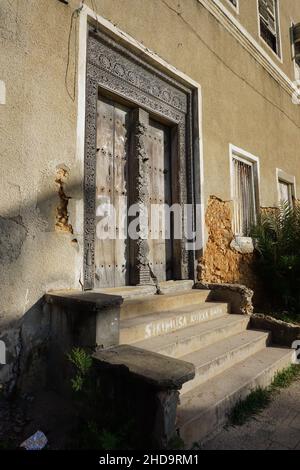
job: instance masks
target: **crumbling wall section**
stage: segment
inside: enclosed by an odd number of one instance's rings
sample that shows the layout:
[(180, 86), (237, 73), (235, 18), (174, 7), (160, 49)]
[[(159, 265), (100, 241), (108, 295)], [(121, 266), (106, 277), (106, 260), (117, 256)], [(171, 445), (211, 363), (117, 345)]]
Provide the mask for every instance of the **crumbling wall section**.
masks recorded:
[(231, 245), (234, 235), (232, 229), (232, 203), (229, 201), (224, 201), (214, 196), (210, 196), (208, 203), (205, 220), (208, 236), (207, 242), (204, 254), (198, 261), (198, 280), (203, 283), (207, 284), (216, 283), (242, 284), (256, 291), (257, 284), (257, 280), (253, 270), (254, 253), (250, 253), (242, 254), (232, 248)]

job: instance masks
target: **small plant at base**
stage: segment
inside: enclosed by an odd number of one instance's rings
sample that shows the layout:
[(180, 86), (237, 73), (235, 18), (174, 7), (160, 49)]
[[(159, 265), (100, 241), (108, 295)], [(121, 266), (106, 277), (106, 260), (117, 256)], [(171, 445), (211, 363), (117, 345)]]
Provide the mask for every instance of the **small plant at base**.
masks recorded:
[(281, 388), (285, 388), (289, 387), (292, 383), (300, 377), (300, 366), (295, 364), (292, 364), (291, 366), (276, 374), (273, 380), (271, 387), (274, 391)]
[(172, 450), (183, 450), (185, 447), (184, 441), (182, 439), (176, 432), (169, 441), (167, 447), (167, 449)]
[(266, 213), (262, 212), (255, 227), (253, 227), (251, 235), (255, 240), (255, 245), (259, 255), (258, 259), (256, 262), (257, 274), (263, 283), (266, 291), (273, 306), (287, 309), (292, 312), (297, 312), (300, 307), (300, 295), (299, 291), (300, 275), (300, 205), (296, 200), (292, 207), (288, 202), (282, 202), (277, 209)]
[(286, 388), (292, 384), (296, 380), (300, 377), (300, 366), (292, 364), (292, 365), (284, 369), (276, 374), (270, 386), (265, 388), (259, 387), (255, 389), (243, 400), (239, 400), (229, 413), (227, 426), (240, 426), (260, 412), (267, 407), (276, 393), (282, 388)]
[(92, 357), (81, 348), (73, 348), (71, 352), (67, 355), (69, 360), (75, 367), (77, 372), (75, 377), (71, 381), (72, 387), (75, 392), (79, 392), (83, 390), (83, 387), (86, 381), (87, 376), (91, 370), (92, 364)]
[(229, 425), (238, 426), (243, 424), (249, 419), (261, 411), (270, 403), (271, 399), (271, 394), (270, 390), (259, 387), (252, 391), (244, 400), (240, 400), (234, 407), (231, 411), (229, 415)]

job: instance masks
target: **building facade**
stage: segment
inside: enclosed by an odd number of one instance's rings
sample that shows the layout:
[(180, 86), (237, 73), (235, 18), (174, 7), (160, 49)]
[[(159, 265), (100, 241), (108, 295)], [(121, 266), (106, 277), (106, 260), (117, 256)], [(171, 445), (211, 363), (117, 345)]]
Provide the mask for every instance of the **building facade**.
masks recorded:
[[(251, 265), (254, 247), (248, 233), (261, 208), (274, 208), (282, 200), (294, 201), (299, 180), (300, 114), (297, 26), (300, 22), (300, 6), (298, 0), (102, 0), (38, 0), (3, 0), (0, 5), (0, 44), (1, 187), (0, 234), (1, 281), (0, 338), (6, 345), (6, 363), (0, 370), (2, 383), (13, 384), (18, 371), (32, 358), (38, 359), (50, 330), (42, 301), (44, 293), (59, 289), (89, 289), (156, 282), (171, 279), (196, 279), (206, 282), (234, 282), (256, 287)], [(104, 240), (96, 235), (102, 214), (100, 206), (114, 199), (117, 214), (129, 203), (166, 203), (192, 207), (192, 228), (199, 236), (190, 249), (186, 249), (184, 225), (176, 240), (172, 231), (171, 244), (161, 236), (145, 244), (143, 240)], [(114, 221), (114, 231), (121, 227)]]

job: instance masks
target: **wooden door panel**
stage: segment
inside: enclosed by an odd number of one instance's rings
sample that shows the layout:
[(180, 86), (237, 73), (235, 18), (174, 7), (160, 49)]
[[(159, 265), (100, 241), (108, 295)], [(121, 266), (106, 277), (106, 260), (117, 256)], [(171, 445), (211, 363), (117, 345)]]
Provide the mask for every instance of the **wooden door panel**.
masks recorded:
[(166, 238), (167, 221), (165, 212), (163, 210), (163, 204), (170, 206), (172, 201), (171, 194), (170, 165), (170, 134), (168, 128), (156, 122), (150, 120), (149, 126), (147, 150), (149, 157), (150, 189), (150, 205), (153, 204), (160, 206), (159, 212), (156, 212), (156, 219), (154, 222), (156, 229), (154, 234), (153, 229), (151, 213), (151, 206), (149, 209), (149, 259), (151, 268), (160, 282), (172, 278), (172, 241)]
[[(112, 104), (104, 100), (98, 100), (97, 107), (97, 149), (96, 172), (96, 224), (100, 224), (103, 218), (100, 214), (108, 214), (109, 205), (113, 203), (113, 164), (114, 142), (114, 132), (113, 128), (114, 114), (114, 108)], [(97, 230), (96, 236), (95, 255), (95, 263), (96, 283), (100, 282), (101, 286), (114, 286), (114, 240), (108, 237), (104, 240)]]
[(115, 254), (115, 286), (127, 285), (127, 217), (123, 217), (127, 212), (127, 207), (128, 155), (128, 110), (119, 106), (115, 106), (114, 146), (114, 204), (116, 212), (116, 227)]
[[(109, 206), (111, 215), (107, 228), (109, 232), (107, 238), (96, 237), (95, 256), (95, 270), (96, 276), (95, 287), (110, 287), (126, 285), (127, 281), (127, 266), (126, 257), (127, 244), (125, 236), (127, 221), (121, 217), (127, 207), (127, 190), (128, 118), (129, 110), (101, 97), (97, 104), (97, 151), (96, 174), (96, 201), (97, 206), (96, 223), (101, 221), (99, 214), (104, 212), (108, 214)], [(124, 236), (119, 236), (121, 231)]]

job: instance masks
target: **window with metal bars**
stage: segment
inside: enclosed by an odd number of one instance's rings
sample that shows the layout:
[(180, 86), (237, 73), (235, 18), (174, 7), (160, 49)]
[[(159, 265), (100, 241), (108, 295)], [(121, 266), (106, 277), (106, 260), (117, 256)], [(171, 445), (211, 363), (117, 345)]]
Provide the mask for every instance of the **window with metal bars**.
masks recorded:
[(288, 203), (289, 207), (291, 207), (292, 209), (293, 203), (293, 193), (294, 191), (293, 184), (279, 179), (279, 186), (280, 202), (283, 203)]
[(233, 228), (235, 235), (244, 236), (249, 236), (252, 226), (255, 224), (257, 215), (256, 208), (256, 185), (255, 178), (254, 163), (245, 160), (238, 157), (233, 157), (232, 166), (233, 164), (233, 203), (234, 207)]
[(260, 29), (260, 34), (263, 39), (271, 48), (277, 55), (280, 55), (279, 29), (278, 12), (278, 0), (258, 0)]

